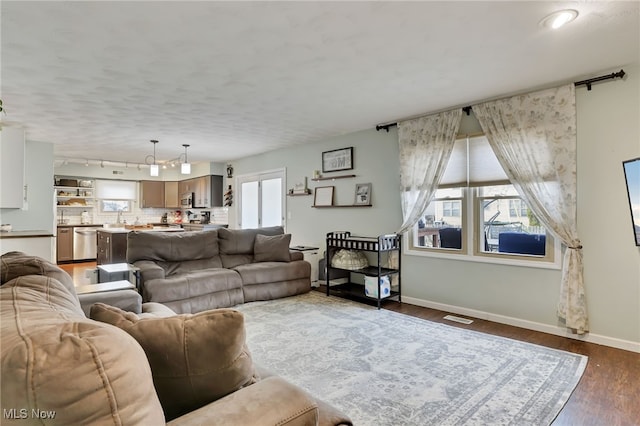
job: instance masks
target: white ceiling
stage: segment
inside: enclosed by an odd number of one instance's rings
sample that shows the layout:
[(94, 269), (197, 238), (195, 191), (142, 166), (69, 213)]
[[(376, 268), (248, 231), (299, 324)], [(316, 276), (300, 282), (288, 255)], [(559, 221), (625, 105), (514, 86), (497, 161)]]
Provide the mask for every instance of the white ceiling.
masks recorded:
[[(190, 143), (189, 160), (222, 162), (283, 147), (304, 144), (388, 122), (562, 82), (618, 71), (626, 64), (640, 61), (640, 14), (638, 1), (512, 2), (457, 1), (429, 2), (268, 2), (145, 2), (55, 2), (15, 2), (1, 1), (2, 36), (1, 95), (6, 113), (2, 120), (21, 123), (27, 130), (27, 139), (55, 143), (55, 156), (144, 163), (144, 158), (153, 151), (149, 139), (158, 139), (157, 159), (173, 159), (185, 151), (181, 144)], [(562, 8), (579, 10), (578, 20), (555, 32), (538, 25), (545, 15)]]

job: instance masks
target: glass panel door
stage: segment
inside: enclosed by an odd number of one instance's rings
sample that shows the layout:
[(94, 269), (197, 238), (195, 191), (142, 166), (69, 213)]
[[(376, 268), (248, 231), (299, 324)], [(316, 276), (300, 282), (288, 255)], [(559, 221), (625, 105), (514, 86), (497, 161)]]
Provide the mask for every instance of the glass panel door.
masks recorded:
[(261, 180), (262, 220), (261, 227), (278, 226), (283, 225), (282, 204), (282, 179), (280, 178)]
[(259, 181), (250, 181), (241, 183), (241, 228), (258, 228), (259, 226)]
[(284, 220), (285, 200), (285, 169), (262, 173), (262, 174), (238, 176), (239, 198), (239, 216), (240, 218), (239, 227), (243, 229), (256, 228), (275, 226), (285, 226)]

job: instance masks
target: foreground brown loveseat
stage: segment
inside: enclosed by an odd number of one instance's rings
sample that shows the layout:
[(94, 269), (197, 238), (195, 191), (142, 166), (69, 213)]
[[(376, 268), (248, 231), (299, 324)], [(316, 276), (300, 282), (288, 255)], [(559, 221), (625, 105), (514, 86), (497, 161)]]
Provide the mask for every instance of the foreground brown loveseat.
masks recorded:
[(1, 257), (2, 279), (0, 290), (1, 407), (3, 414), (2, 424), (115, 425), (177, 425), (334, 425), (351, 423), (340, 412), (279, 377), (266, 374), (254, 366), (245, 343), (243, 315), (232, 309), (213, 310), (193, 315), (176, 315), (166, 307), (153, 303), (143, 304), (143, 312), (139, 315), (100, 303), (92, 306), (91, 315), (101, 321), (88, 319), (82, 311), (68, 274), (45, 260), (20, 253), (10, 253)]
[(140, 269), (143, 302), (159, 302), (179, 313), (195, 313), (205, 310), (233, 306), (251, 301), (275, 299), (308, 292), (311, 288), (311, 265), (303, 259), (302, 253), (289, 250), (291, 234), (284, 234), (283, 227), (235, 230), (223, 228), (199, 232), (165, 233), (133, 232), (128, 234), (127, 249), (127, 261)]

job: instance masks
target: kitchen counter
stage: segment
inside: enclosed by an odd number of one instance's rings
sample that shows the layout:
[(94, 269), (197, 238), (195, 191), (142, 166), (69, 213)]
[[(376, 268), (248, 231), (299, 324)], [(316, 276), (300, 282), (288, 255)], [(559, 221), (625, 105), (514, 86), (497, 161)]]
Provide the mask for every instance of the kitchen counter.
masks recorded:
[(184, 230), (178, 227), (158, 227), (143, 229), (127, 229), (123, 227), (121, 228), (104, 228), (100, 229), (101, 232), (118, 233), (128, 233), (132, 231), (149, 232), (183, 232)]
[(41, 230), (26, 230), (20, 231), (0, 232), (0, 255), (12, 251), (19, 251), (43, 258), (49, 261), (54, 261), (53, 256), (53, 239), (54, 235), (51, 231)]
[(100, 223), (96, 224), (57, 224), (58, 229), (59, 228), (72, 227), (101, 227), (104, 225)]
[(211, 223), (207, 224), (187, 223), (183, 223), (182, 226), (183, 227), (185, 231), (201, 231), (222, 228), (227, 228), (228, 226), (229, 225), (223, 224), (213, 224)]
[(30, 238), (51, 237), (55, 236), (50, 231), (38, 230), (29, 230), (25, 231), (20, 231), (0, 232), (0, 239), (11, 238)]

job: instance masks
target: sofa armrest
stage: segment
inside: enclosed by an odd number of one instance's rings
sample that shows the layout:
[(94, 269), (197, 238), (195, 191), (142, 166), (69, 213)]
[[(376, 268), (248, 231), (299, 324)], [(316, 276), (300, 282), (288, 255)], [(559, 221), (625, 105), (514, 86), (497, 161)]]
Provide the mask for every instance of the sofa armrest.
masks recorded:
[(147, 281), (155, 279), (165, 279), (165, 270), (154, 262), (149, 260), (135, 261), (133, 265), (139, 268), (139, 272), (141, 277), (141, 282)]
[(87, 317), (89, 317), (91, 306), (95, 303), (102, 303), (120, 308), (125, 311), (132, 312), (138, 314), (142, 312), (142, 297), (137, 291), (129, 289), (124, 290), (119, 290), (102, 292), (79, 294), (78, 297), (81, 307)]
[(304, 254), (300, 251), (294, 250), (290, 250), (290, 253), (291, 261), (302, 260), (304, 260)]
[(243, 388), (205, 406), (170, 421), (167, 425), (174, 426), (214, 425), (235, 426), (256, 426), (260, 425), (269, 426), (294, 426), (317, 425), (318, 419), (318, 410), (317, 405), (313, 398), (303, 390), (279, 377), (273, 377), (267, 378), (247, 387)]

